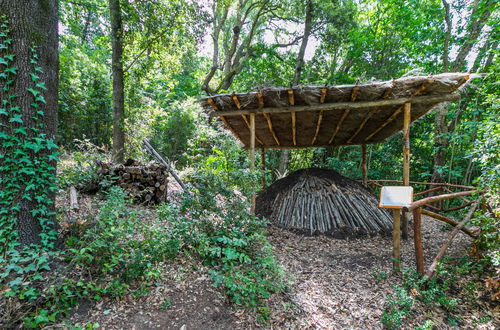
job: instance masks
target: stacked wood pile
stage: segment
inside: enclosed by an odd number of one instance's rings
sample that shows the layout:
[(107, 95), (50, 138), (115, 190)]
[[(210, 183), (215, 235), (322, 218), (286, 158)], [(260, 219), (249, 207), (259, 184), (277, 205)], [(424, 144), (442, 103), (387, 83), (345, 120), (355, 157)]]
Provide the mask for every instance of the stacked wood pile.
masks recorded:
[(109, 163), (97, 162), (98, 168), (97, 172), (100, 176), (104, 176), (111, 179), (114, 184), (118, 185), (131, 194), (137, 202), (148, 204), (155, 204), (167, 201), (168, 179), (168, 173), (165, 166), (153, 163), (143, 164), (136, 160), (130, 159), (123, 164), (115, 165)]
[(372, 193), (359, 183), (342, 176), (335, 171), (322, 169), (304, 169), (293, 173), (289, 176), (275, 182), (257, 197), (256, 208), (256, 213), (269, 219), (273, 223), (278, 226), (297, 230), (308, 234), (323, 233), (332, 235), (336, 237), (382, 233), (389, 233), (392, 225), (391, 218), (386, 210), (378, 208), (378, 200)]

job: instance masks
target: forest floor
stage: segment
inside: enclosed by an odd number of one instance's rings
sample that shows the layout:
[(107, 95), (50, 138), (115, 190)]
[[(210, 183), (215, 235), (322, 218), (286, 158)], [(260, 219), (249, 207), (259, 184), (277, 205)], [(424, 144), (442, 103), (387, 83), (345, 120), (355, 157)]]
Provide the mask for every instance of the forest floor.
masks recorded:
[[(282, 229), (270, 227), (267, 233), (277, 258), (290, 282), (288, 292), (273, 295), (268, 302), (269, 309), (259, 311), (268, 314), (269, 322), (260, 323), (256, 312), (235, 308), (229, 304), (219, 289), (215, 288), (207, 270), (194, 260), (180, 260), (164, 265), (163, 279), (150, 287), (147, 294), (136, 297), (128, 296), (119, 301), (81, 302), (66, 322), (83, 325), (97, 323), (104, 329), (238, 329), (258, 328), (341, 329), (347, 328), (364, 329), (382, 328), (381, 317), (387, 297), (393, 294), (392, 286), (402, 283), (401, 276), (392, 273), (391, 238), (379, 236), (353, 239), (336, 239), (326, 236), (305, 236)], [(479, 293), (476, 300), (472, 297), (457, 307), (460, 317), (458, 327), (463, 328), (494, 329), (500, 326), (498, 314), (494, 315), (490, 304)], [(430, 263), (449, 233), (441, 223), (423, 216), (423, 233), (426, 264)], [(436, 328), (452, 328), (446, 320), (447, 312), (438, 308), (414, 308), (404, 326), (410, 328), (431, 320)], [(470, 238), (460, 232), (446, 254), (451, 257), (465, 256), (470, 245)], [(410, 231), (410, 240), (403, 241), (401, 249), (404, 267), (414, 267), (414, 249)]]

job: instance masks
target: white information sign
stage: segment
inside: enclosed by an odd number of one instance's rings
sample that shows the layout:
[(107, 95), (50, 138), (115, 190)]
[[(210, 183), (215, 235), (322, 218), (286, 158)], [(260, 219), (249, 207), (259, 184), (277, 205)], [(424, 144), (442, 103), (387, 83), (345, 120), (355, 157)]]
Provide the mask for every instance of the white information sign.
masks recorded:
[(409, 186), (384, 186), (381, 191), (379, 208), (387, 208), (400, 209), (411, 204), (413, 201), (413, 188)]

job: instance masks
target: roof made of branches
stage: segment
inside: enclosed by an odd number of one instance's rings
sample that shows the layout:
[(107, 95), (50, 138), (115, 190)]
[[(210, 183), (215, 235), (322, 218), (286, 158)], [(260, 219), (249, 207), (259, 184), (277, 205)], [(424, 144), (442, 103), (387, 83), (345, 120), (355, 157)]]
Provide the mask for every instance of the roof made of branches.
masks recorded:
[(432, 76), (416, 76), (381, 82), (377, 81), (354, 85), (324, 86), (304, 86), (289, 88), (266, 88), (253, 92), (215, 95), (201, 99), (202, 106), (220, 119), (229, 130), (243, 143), (246, 148), (250, 147), (251, 130), (250, 114), (255, 113), (255, 148), (299, 148), (365, 144), (381, 142), (403, 129), (403, 111), (405, 103), (411, 103), (411, 122), (418, 119), (440, 103), (456, 100), (460, 97), (455, 91), (470, 79), (467, 73), (447, 73)]

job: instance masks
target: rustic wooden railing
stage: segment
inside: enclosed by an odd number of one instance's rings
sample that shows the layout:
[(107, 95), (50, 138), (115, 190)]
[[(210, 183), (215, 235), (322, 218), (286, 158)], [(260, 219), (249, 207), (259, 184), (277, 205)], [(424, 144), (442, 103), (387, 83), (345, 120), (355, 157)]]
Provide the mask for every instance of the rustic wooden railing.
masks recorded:
[[(478, 232), (464, 226), (471, 218), (474, 212), (480, 204), (478, 199), (474, 200), (470, 200), (465, 197), (482, 195), (486, 191), (480, 191), (476, 187), (443, 183), (433, 183), (410, 181), (410, 185), (414, 186), (422, 186), (427, 189), (414, 193), (414, 197), (423, 196), (432, 194), (433, 196), (426, 197), (417, 200), (403, 208), (403, 212), (413, 212), (413, 221), (415, 252), (417, 271), (428, 278), (432, 277), (439, 262), (443, 257), (453, 238), (461, 231), (472, 237), (476, 236)], [(440, 249), (426, 273), (425, 271), (424, 256), (422, 240), (421, 223), (421, 214), (426, 215), (451, 225), (455, 228), (450, 232), (446, 241)], [(463, 221), (459, 222), (450, 217), (439, 214), (455, 211), (466, 208), (470, 207), (468, 212)], [(368, 187), (371, 187), (373, 191), (387, 183), (398, 184), (402, 184), (402, 181), (396, 180), (372, 180), (367, 182)], [(458, 206), (445, 208), (443, 202), (448, 201), (454, 199), (460, 199), (463, 203)], [(394, 246), (399, 246), (399, 242), (393, 242)], [(437, 195), (440, 192), (446, 192), (445, 194)], [(460, 190), (465, 191), (454, 191), (451, 189)]]

